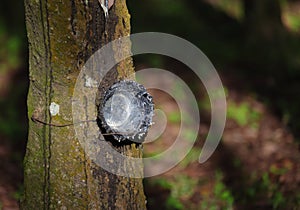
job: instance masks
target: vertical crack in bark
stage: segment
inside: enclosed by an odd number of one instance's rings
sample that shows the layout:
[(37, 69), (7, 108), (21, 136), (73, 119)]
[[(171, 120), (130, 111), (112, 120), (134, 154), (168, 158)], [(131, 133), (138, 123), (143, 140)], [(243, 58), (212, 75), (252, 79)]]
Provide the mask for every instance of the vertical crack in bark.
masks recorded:
[[(47, 7), (48, 1), (46, 0), (44, 5), (43, 0), (40, 0), (40, 6), (41, 18), (43, 22), (42, 24), (43, 32), (44, 46), (46, 50), (45, 51), (46, 76), (45, 93), (46, 98), (45, 111), (45, 121), (51, 123), (51, 117), (49, 111), (49, 106), (51, 102), (52, 82), (53, 78), (52, 77), (51, 58), (50, 43), (50, 38), (49, 23), (48, 16), (49, 18)], [(45, 163), (44, 172), (44, 209), (50, 209), (50, 170), (51, 148), (51, 126), (45, 126), (44, 133), (43, 143), (44, 165)]]
[[(47, 136), (46, 131), (47, 127), (45, 126), (44, 125), (43, 132), (43, 145), (42, 150), (43, 148), (44, 167), (44, 185), (43, 190), (44, 196), (43, 194), (44, 204), (44, 209), (46, 209), (46, 203), (48, 203), (47, 194), (47, 170), (46, 145), (46, 140)], [(43, 21), (44, 14), (43, 10), (42, 1), (40, 0), (40, 12), (41, 18)], [(48, 109), (45, 109), (45, 119), (46, 123), (48, 119), (48, 113), (47, 115)], [(43, 39), (45, 48), (47, 44), (46, 42), (45, 33), (43, 33)], [(47, 78), (45, 83), (44, 90), (45, 94), (47, 93)], [(45, 31), (44, 28), (45, 27), (44, 24), (42, 24), (43, 32)], [(46, 61), (44, 62), (47, 62), (47, 56), (45, 58)], [(47, 54), (47, 52), (45, 53)]]
[[(89, 208), (90, 199), (89, 192), (89, 182), (88, 178), (89, 179), (87, 171), (88, 170), (87, 166), (87, 162), (86, 149), (84, 144), (83, 148), (84, 164), (83, 162), (84, 166), (84, 172), (86, 188), (87, 202), (86, 210), (90, 209)], [(86, 121), (88, 118), (87, 101), (87, 100), (86, 96), (85, 98), (84, 96), (85, 107), (86, 117)], [(84, 129), (84, 134), (86, 138), (88, 134), (87, 132), (87, 129)]]
[(87, 196), (86, 201), (87, 199), (86, 210), (90, 209), (89, 208), (89, 204), (90, 200), (88, 195), (89, 195), (88, 179), (87, 169), (87, 165), (86, 162), (87, 158), (84, 150), (83, 154), (84, 162), (83, 160), (84, 168), (84, 175), (85, 179), (86, 193), (86, 198)]
[(76, 35), (76, 26), (75, 17), (77, 12), (76, 3), (75, 5), (75, 0), (71, 0), (71, 14), (70, 23), (72, 32), (75, 37)]

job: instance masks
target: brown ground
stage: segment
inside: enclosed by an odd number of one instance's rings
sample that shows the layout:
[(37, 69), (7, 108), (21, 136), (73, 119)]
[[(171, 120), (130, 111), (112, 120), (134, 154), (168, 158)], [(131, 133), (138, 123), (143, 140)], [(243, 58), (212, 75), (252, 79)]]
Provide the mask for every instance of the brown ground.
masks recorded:
[[(185, 161), (167, 173), (161, 176), (148, 179), (146, 187), (146, 193), (150, 200), (149, 209), (154, 209), (161, 208), (161, 204), (166, 202), (172, 194), (172, 187), (161, 187), (165, 185), (157, 181), (162, 179), (174, 185), (181, 185), (174, 177), (183, 175), (196, 180), (196, 184), (191, 195), (179, 197), (180, 202), (184, 204), (184, 209), (212, 209), (213, 204), (219, 207), (216, 209), (230, 209), (226, 204), (226, 198), (222, 199), (215, 194), (216, 180), (216, 174), (218, 170), (222, 172), (222, 181), (234, 198), (234, 202), (233, 209), (276, 209), (276, 202), (280, 202), (280, 194), (284, 197), (285, 201), (277, 209), (292, 209), (300, 209), (300, 199), (299, 195), (300, 185), (300, 154), (299, 145), (296, 141), (283, 122), (269, 110), (267, 106), (255, 99), (254, 96), (240, 89), (237, 90), (231, 87), (231, 82), (225, 82), (226, 87), (229, 87), (227, 102), (229, 107), (231, 103), (239, 105), (246, 103), (259, 117), (251, 123), (251, 119), (246, 125), (241, 125), (233, 119), (227, 119), (226, 126), (221, 143), (211, 158), (205, 163), (201, 165), (197, 161), (198, 156), (196, 154), (196, 159), (191, 158), (187, 164)], [(168, 148), (173, 142), (172, 137), (177, 135), (178, 129), (178, 125), (174, 124), (169, 124), (162, 138), (164, 143), (160, 141), (145, 146), (145, 153), (154, 154), (157, 148)], [(209, 122), (204, 112), (204, 120), (202, 114), (199, 138), (195, 145), (195, 148), (200, 148), (203, 140), (208, 131)], [(163, 103), (165, 106), (174, 107), (173, 101), (159, 100), (161, 93), (154, 92), (154, 98), (158, 98), (157, 104)], [(202, 202), (207, 202), (208, 206), (201, 206)], [(170, 109), (174, 112), (174, 108)]]
[(12, 150), (6, 139), (0, 137), (1, 138), (0, 145), (0, 209), (7, 210), (14, 210), (19, 209), (18, 205), (18, 201), (16, 199), (17, 196), (16, 193), (21, 183), (22, 179), (22, 170), (18, 164), (11, 159), (13, 159), (13, 155), (15, 151), (12, 151)]

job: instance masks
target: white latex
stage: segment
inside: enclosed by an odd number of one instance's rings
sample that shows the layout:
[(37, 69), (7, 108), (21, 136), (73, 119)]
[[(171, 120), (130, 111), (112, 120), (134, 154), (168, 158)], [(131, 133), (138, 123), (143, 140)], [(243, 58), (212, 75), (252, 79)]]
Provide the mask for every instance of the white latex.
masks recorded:
[(106, 0), (98, 0), (100, 4), (104, 11), (105, 17), (109, 16), (108, 15), (108, 10), (113, 6), (114, 2), (114, 0), (107, 0), (107, 3)]

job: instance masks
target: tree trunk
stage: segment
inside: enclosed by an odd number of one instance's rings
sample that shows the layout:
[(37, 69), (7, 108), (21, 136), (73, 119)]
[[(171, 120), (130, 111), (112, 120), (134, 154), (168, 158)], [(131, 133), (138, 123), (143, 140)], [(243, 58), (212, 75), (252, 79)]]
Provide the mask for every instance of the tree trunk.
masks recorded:
[[(282, 22), (281, 15), (281, 5), (279, 0), (244, 0), (244, 7), (245, 17), (244, 21), (245, 31), (245, 53), (244, 57), (246, 58), (248, 63), (253, 64), (257, 67), (257, 73), (262, 77), (261, 73), (266, 73), (273, 76), (278, 75), (276, 76), (280, 77), (282, 70), (286, 65), (287, 59), (289, 58), (288, 51), (286, 48), (286, 35), (284, 27)], [(255, 75), (254, 71), (251, 70), (251, 74)], [(264, 72), (263, 72), (259, 69), (264, 69)]]
[[(130, 34), (130, 19), (125, 0), (116, 0), (106, 20), (98, 0), (25, 0), (26, 16), (26, 23), (29, 43), (30, 85), (28, 96), (28, 117), (46, 123), (29, 120), (29, 134), (25, 159), (25, 191), (24, 198), (21, 204), (22, 209), (103, 209), (146, 209), (145, 198), (143, 190), (142, 179), (136, 179), (118, 176), (111, 174), (98, 166), (87, 157), (75, 136), (73, 126), (59, 127), (48, 125), (51, 124), (72, 124), (72, 117), (71, 100), (75, 84), (79, 71), (87, 59), (97, 50), (110, 41)], [(131, 58), (119, 63), (114, 70), (115, 74), (110, 77), (110, 82), (127, 77), (134, 71)], [(125, 145), (117, 150), (134, 157), (141, 157), (142, 153), (141, 148), (130, 145)], [(52, 101), (60, 105), (59, 115), (51, 116), (49, 110)]]
[(281, 18), (281, 6), (279, 0), (244, 0), (245, 24), (247, 31), (248, 35), (253, 37), (264, 39), (264, 41), (268, 40), (273, 41), (279, 41), (273, 39), (278, 39), (277, 36), (281, 35), (283, 30), (283, 26)]

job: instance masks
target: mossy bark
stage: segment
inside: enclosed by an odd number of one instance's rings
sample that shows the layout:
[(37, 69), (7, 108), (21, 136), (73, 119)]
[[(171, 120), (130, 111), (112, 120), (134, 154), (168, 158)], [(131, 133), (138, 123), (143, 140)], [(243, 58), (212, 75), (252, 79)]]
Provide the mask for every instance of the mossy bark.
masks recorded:
[[(72, 122), (71, 100), (75, 83), (81, 67), (88, 58), (97, 50), (110, 41), (122, 36), (130, 34), (130, 16), (127, 9), (125, 0), (116, 0), (114, 5), (109, 12), (109, 16), (105, 19), (104, 14), (97, 0), (25, 0), (26, 16), (26, 23), (29, 43), (30, 85), (28, 96), (28, 113), (29, 119), (32, 117), (51, 124), (67, 124)], [(29, 121), (29, 133), (26, 156), (24, 161), (25, 165), (25, 189), (24, 198), (21, 204), (22, 209), (146, 209), (145, 198), (143, 190), (142, 180), (117, 176), (109, 173), (99, 167), (85, 155), (81, 146), (75, 136), (73, 126), (57, 127)], [(116, 66), (110, 80), (129, 77), (134, 70), (131, 59), (127, 59)], [(134, 145), (125, 145), (117, 149), (123, 153), (135, 157), (141, 157), (142, 150)], [(48, 109), (52, 101), (60, 105), (60, 114), (52, 117)]]

